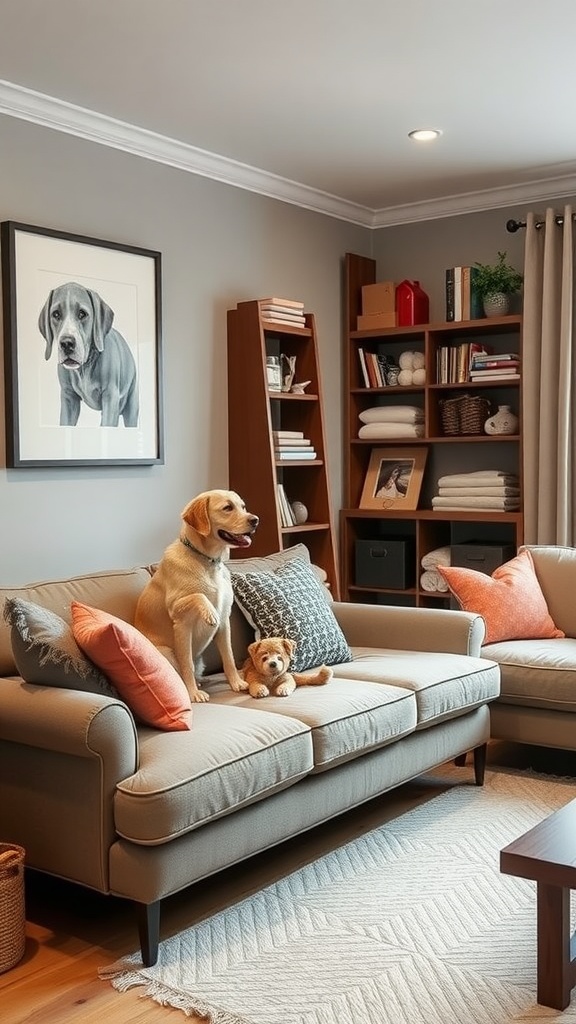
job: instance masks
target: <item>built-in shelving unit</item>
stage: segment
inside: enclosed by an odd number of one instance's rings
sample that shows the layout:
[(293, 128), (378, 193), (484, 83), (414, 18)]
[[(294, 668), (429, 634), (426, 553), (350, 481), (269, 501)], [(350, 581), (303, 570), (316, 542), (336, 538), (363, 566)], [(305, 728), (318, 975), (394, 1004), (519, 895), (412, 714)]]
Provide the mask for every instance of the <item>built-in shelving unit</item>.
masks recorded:
[[(442, 475), (498, 468), (517, 475), (522, 496), (521, 379), (509, 381), (438, 383), (438, 350), (471, 341), (489, 344), (495, 353), (513, 351), (521, 354), (522, 318), (518, 315), (463, 322), (450, 322), (366, 331), (356, 330), (363, 286), (376, 282), (376, 261), (353, 254), (346, 254), (346, 327), (344, 376), (344, 507), (340, 514), (341, 596), (345, 600), (430, 606), (448, 604), (447, 595), (420, 589), (421, 558), (433, 549), (446, 545), (475, 542), (519, 546), (523, 541), (522, 498), (519, 511), (441, 511), (432, 509), (432, 498)], [(362, 509), (359, 505), (372, 449), (391, 447), (425, 447), (427, 457), (418, 506), (415, 510)], [(500, 405), (509, 404), (521, 419), (517, 435), (445, 435), (442, 426), (442, 401), (467, 394), (488, 396), (494, 413)], [(406, 538), (413, 562), (409, 574), (414, 584), (402, 590), (363, 586), (356, 583), (356, 540), (380, 540)], [(358, 349), (390, 355), (397, 360), (404, 350), (420, 351), (424, 357), (426, 380), (422, 386), (365, 388)], [(380, 404), (411, 404), (421, 407), (423, 415), (423, 437), (381, 440), (358, 438), (361, 411)]]

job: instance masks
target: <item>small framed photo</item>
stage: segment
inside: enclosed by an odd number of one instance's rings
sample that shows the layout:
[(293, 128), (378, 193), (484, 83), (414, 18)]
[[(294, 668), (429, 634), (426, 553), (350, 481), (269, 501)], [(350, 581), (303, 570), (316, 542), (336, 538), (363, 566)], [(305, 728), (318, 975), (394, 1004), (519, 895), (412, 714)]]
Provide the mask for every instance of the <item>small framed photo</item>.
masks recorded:
[(7, 464), (8, 468), (67, 466), (146, 465), (163, 462), (161, 366), (161, 256), (160, 252), (5, 220), (1, 226), (2, 283), (3, 287)]
[(427, 454), (426, 447), (410, 448), (406, 447), (373, 449), (371, 455), (360, 502), (360, 508), (412, 510), (417, 510)]

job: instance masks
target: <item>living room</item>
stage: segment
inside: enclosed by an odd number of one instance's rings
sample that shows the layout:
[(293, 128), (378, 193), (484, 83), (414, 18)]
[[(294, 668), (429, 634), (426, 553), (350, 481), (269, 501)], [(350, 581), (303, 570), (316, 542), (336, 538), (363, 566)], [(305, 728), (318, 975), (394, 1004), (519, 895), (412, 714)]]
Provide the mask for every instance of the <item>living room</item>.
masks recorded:
[[(430, 298), (431, 321), (444, 319), (445, 267), (492, 261), (503, 248), (514, 266), (523, 269), (525, 232), (507, 233), (506, 221), (576, 201), (576, 176), (556, 175), (556, 182), (530, 192), (530, 177), (517, 187), (487, 189), (455, 212), (439, 198), (427, 216), (418, 206), (378, 227), (292, 201), (207, 173), (191, 173), (176, 160), (143, 158), (133, 140), (114, 144), (111, 124), (101, 133), (66, 128), (66, 102), (98, 110), (88, 92), (50, 94), (24, 58), (25, 29), (19, 17), (10, 62), (1, 66), (5, 86), (0, 117), (0, 219), (161, 252), (162, 262), (162, 375), (164, 462), (149, 466), (6, 468), (5, 435), (0, 456), (0, 505), (3, 527), (0, 543), (1, 585), (22, 587), (33, 581), (153, 563), (178, 532), (180, 511), (195, 493), (228, 484), (226, 315), (239, 301), (279, 294), (301, 300), (316, 316), (324, 399), (329, 472), (335, 513), (341, 508), (343, 488), (342, 429), (343, 260), (348, 251), (376, 259), (379, 279), (419, 279)], [(26, 962), (16, 982), (11, 971), (0, 982), (11, 990), (7, 1022), (85, 1020), (107, 1013), (112, 1021), (162, 1020), (179, 1012), (138, 997), (138, 989), (119, 994), (97, 976), (98, 968), (135, 947), (131, 908), (86, 891), (78, 915), (75, 888), (55, 883), (48, 893), (33, 879), (27, 896), (34, 914), (30, 921)], [(164, 926), (171, 934), (282, 877), (453, 787), (450, 771), (425, 781), (415, 782), (361, 808), (276, 852), (196, 887), (202, 891), (170, 901)], [(494, 746), (488, 762), (531, 768), (556, 775), (573, 776), (572, 753)], [(81, 46), (81, 35), (69, 20), (67, 45)], [(521, 1003), (503, 1009), (501, 1021), (512, 1020)], [(0, 53), (11, 50), (10, 31), (3, 31)], [(43, 107), (26, 89), (48, 94)], [(22, 52), (22, 74), (12, 73)], [(114, 89), (125, 88), (120, 69)], [(542, 1011), (542, 1019), (555, 1020), (552, 1011)], [(39, 3), (33, 11), (42, 27)], [(130, 120), (112, 108), (110, 116)]]

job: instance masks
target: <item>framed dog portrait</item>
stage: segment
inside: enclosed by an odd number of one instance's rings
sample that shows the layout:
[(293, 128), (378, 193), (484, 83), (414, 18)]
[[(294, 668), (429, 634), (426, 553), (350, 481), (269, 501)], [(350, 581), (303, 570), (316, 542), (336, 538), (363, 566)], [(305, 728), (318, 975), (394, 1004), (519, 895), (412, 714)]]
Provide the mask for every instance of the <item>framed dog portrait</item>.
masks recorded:
[(150, 250), (8, 221), (1, 224), (2, 282), (3, 286), (7, 467), (118, 465), (148, 465), (163, 462), (163, 435), (161, 379), (161, 253)]
[(378, 448), (372, 450), (368, 469), (360, 502), (360, 508), (383, 509), (415, 510), (418, 506), (427, 453), (426, 447), (398, 447), (396, 448)]

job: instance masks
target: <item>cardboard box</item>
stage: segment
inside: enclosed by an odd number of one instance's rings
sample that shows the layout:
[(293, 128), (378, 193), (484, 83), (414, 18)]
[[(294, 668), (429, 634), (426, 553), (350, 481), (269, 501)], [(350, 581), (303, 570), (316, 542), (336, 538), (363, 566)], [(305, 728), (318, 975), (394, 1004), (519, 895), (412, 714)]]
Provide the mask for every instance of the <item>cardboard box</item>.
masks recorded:
[(395, 311), (395, 285), (393, 281), (384, 281), (362, 287), (362, 314), (390, 313)]
[(364, 314), (357, 317), (357, 330), (363, 330), (379, 329), (397, 326), (397, 317), (395, 312), (383, 312), (372, 314)]

